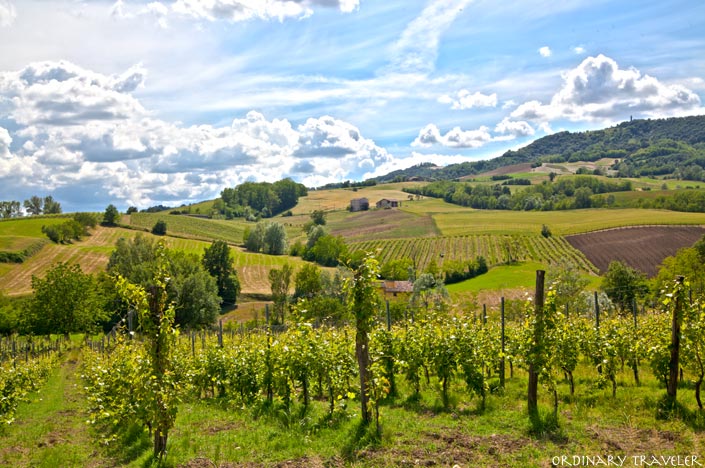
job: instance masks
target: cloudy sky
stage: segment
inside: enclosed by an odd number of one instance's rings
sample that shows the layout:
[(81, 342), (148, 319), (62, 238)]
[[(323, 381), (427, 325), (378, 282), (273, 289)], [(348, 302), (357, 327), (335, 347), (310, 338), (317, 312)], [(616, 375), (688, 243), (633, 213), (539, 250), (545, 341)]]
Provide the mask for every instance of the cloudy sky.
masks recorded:
[(91, 0), (0, 0), (0, 200), (23, 200), (32, 195), (53, 195), (67, 211), (102, 210), (111, 202), (124, 210), (128, 206), (177, 205), (216, 197), (223, 188), (247, 181), (274, 181), (288, 176), (311, 187), (341, 180), (359, 180), (427, 161), (443, 164), (490, 158), (556, 131), (596, 129), (634, 118), (705, 114), (705, 1), (515, 0)]

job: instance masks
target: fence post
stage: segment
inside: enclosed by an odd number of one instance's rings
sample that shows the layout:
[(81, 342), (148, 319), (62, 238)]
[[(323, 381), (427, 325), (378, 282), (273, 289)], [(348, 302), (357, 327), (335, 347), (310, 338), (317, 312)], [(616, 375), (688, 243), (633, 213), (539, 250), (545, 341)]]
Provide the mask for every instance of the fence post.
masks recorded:
[[(543, 339), (543, 318), (544, 296), (544, 284), (545, 270), (537, 270), (536, 274), (535, 297), (534, 301), (535, 311), (534, 336), (534, 342), (536, 346), (540, 346)], [(538, 386), (538, 370), (533, 360), (529, 365), (528, 388), (527, 395), (528, 411), (531, 418), (535, 417), (538, 413), (538, 396), (537, 392)], [(529, 351), (534, 355), (534, 350)]]
[(222, 319), (219, 320), (218, 339), (218, 346), (221, 348), (223, 348), (223, 323)]
[(386, 309), (387, 327), (387, 331), (391, 331), (391, 317), (389, 300), (386, 300)]
[(487, 308), (486, 304), (483, 304), (483, 309), (482, 324), (485, 325), (486, 325), (487, 321)]
[(684, 277), (679, 275), (676, 279), (679, 289), (675, 297), (672, 315), (671, 346), (670, 344), (671, 354), (669, 364), (669, 378), (667, 384), (667, 394), (671, 404), (675, 404), (677, 392), (679, 369), (680, 334), (683, 315), (682, 312), (682, 293), (681, 289), (683, 284)]
[(504, 389), (505, 383), (505, 308), (504, 297), (501, 297), (500, 313), (501, 323), (501, 348), (500, 371), (500, 387)]

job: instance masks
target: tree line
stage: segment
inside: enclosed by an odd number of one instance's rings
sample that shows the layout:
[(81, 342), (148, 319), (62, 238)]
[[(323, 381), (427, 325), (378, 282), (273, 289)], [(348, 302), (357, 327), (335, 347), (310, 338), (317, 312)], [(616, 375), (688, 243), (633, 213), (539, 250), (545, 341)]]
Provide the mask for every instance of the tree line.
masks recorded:
[(5, 201), (0, 201), (0, 219), (5, 219), (21, 217), (24, 215), (22, 208), (23, 206), (28, 215), (52, 214), (62, 214), (62, 209), (60, 203), (53, 199), (52, 195), (48, 195), (43, 198), (35, 195), (26, 200), (21, 204), (17, 200)]
[(246, 182), (233, 188), (227, 188), (222, 191), (219, 198), (214, 202), (212, 214), (222, 216), (228, 219), (242, 217), (252, 221), (261, 218), (268, 218), (284, 212), (296, 206), (299, 197), (308, 195), (305, 185), (294, 182), (290, 177), (273, 183), (263, 182)]
[(402, 190), (408, 193), (438, 198), (442, 198), (446, 202), (478, 209), (488, 209), (530, 211), (546, 211), (602, 207), (614, 204), (614, 196), (601, 196), (605, 193), (631, 191), (633, 187), (631, 181), (609, 181), (590, 176), (577, 176), (569, 178), (559, 178), (554, 181), (547, 181), (541, 184), (533, 185), (512, 193), (507, 183), (490, 185), (447, 181), (437, 181), (424, 186), (414, 187), (406, 187)]

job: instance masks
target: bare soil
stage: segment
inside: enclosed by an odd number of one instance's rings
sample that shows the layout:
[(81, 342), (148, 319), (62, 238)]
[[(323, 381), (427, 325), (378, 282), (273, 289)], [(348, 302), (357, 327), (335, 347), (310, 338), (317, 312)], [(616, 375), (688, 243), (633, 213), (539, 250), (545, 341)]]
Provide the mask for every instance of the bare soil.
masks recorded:
[(658, 267), (666, 257), (675, 255), (678, 249), (691, 246), (705, 235), (705, 227), (699, 226), (641, 226), (612, 229), (570, 236), (566, 236), (566, 240), (575, 248), (581, 251), (599, 270), (601, 274), (605, 273), (611, 261), (619, 260), (651, 277), (657, 275)]

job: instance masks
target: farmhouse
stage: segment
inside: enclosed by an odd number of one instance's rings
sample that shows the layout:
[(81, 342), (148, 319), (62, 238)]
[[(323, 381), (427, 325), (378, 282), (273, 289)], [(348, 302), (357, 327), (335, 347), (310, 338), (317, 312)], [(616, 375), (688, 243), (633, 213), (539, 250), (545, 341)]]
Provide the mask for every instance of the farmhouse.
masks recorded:
[(376, 207), (379, 209), (384, 209), (397, 208), (401, 206), (401, 202), (399, 200), (395, 199), (381, 199), (376, 203)]
[(413, 291), (413, 283), (410, 281), (399, 281), (385, 280), (381, 286), (383, 290), (386, 297), (396, 297), (400, 294), (405, 295), (411, 294)]
[(350, 202), (350, 211), (354, 212), (368, 210), (369, 208), (369, 201), (368, 199), (363, 197), (363, 198), (352, 199)]

